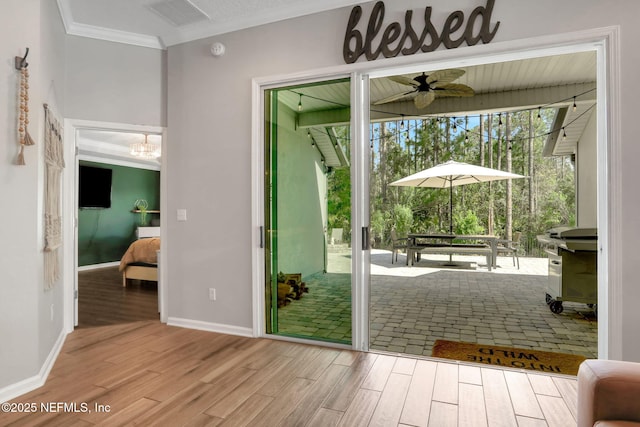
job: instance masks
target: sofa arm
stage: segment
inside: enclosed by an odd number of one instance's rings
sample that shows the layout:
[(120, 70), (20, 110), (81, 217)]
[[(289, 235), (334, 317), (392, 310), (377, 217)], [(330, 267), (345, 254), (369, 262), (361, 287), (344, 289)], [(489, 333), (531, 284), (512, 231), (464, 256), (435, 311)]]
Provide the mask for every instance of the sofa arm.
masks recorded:
[(578, 427), (592, 427), (597, 420), (613, 420), (640, 421), (640, 363), (604, 360), (586, 360), (580, 366), (578, 374), (578, 420)]

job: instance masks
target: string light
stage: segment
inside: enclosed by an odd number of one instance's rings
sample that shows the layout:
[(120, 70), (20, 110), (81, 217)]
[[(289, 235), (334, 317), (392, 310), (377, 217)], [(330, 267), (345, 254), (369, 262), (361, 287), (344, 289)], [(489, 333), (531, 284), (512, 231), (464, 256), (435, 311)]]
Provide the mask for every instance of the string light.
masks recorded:
[[(577, 97), (597, 90), (594, 88), (574, 96), (560, 100), (559, 100), (537, 107), (538, 110), (536, 120), (542, 120), (541, 109), (544, 108), (550, 107), (573, 98), (573, 106), (574, 112), (577, 108)], [(565, 127), (572, 124), (581, 117), (589, 112), (595, 105), (595, 104), (589, 107), (576, 118), (560, 129), (563, 131), (563, 140), (567, 138)], [(397, 133), (392, 131), (392, 133), (377, 137), (371, 136), (370, 149), (374, 149), (374, 139), (380, 139), (392, 136)], [(434, 120), (440, 125), (442, 117), (438, 116), (435, 117), (426, 115), (424, 116), (416, 116), (423, 118), (420, 120), (430, 119), (432, 124)], [(535, 138), (547, 136), (553, 134), (554, 132), (558, 132), (558, 129), (554, 129), (541, 134), (535, 135)], [(310, 97), (321, 101), (339, 105), (345, 107), (349, 106), (329, 100), (327, 100), (310, 96)], [(524, 109), (522, 110), (515, 110), (511, 113), (520, 113), (525, 111), (529, 111), (532, 109)], [(469, 130), (465, 128), (465, 141), (468, 141), (468, 134)], [(300, 98), (298, 106), (300, 109), (301, 105), (302, 94), (297, 93)], [(404, 128), (404, 113), (401, 120), (401, 128)], [(498, 126), (502, 125), (501, 113), (500, 112)], [(371, 109), (373, 111), (384, 113), (388, 113), (390, 112)], [(372, 133), (379, 133), (379, 129), (374, 129)], [(307, 137), (311, 138), (311, 134), (308, 129)], [(349, 140), (349, 137), (341, 138), (342, 139)], [(405, 132), (406, 137), (408, 138), (408, 132)], [(517, 138), (515, 139), (529, 139), (527, 138)], [(416, 123), (416, 129), (419, 127)], [(399, 135), (400, 131), (397, 132)]]
[[(589, 113), (596, 106), (594, 104), (581, 113), (574, 119), (561, 128), (551, 129), (547, 132), (534, 135), (534, 138), (546, 137), (555, 133), (563, 132), (563, 137), (566, 137), (566, 127), (570, 126), (577, 121), (583, 116)], [(400, 132), (389, 131), (391, 132), (378, 136), (371, 136), (370, 146), (373, 150), (374, 140), (381, 140), (384, 138), (393, 138)], [(530, 137), (518, 137), (510, 139), (510, 144), (523, 140), (528, 140)], [(465, 141), (468, 141), (468, 133), (480, 135), (480, 133), (471, 131), (469, 129), (465, 129)], [(416, 123), (415, 127), (411, 126), (408, 127), (409, 130), (419, 128), (419, 123), (417, 122), (421, 119), (416, 119)], [(430, 117), (431, 123), (434, 124), (434, 122), (439, 121), (441, 117)], [(378, 135), (380, 129), (374, 128), (372, 133)], [(523, 110), (514, 111), (511, 113), (521, 113), (529, 110)]]
[(562, 138), (564, 142), (565, 141), (567, 137), (566, 132), (564, 127), (562, 127), (563, 134)]
[(299, 94), (298, 112), (299, 111), (300, 113), (303, 109), (302, 102), (302, 94)]

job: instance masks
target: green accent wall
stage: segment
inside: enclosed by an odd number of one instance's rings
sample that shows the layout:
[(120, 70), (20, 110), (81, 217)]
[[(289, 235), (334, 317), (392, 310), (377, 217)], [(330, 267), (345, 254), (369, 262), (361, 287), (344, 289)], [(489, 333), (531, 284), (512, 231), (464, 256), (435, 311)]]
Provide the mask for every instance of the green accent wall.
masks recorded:
[[(80, 161), (80, 165), (85, 165), (112, 169), (112, 203), (110, 208), (104, 209), (78, 209), (78, 266), (84, 266), (119, 261), (131, 242), (136, 239), (135, 234), (136, 227), (140, 224), (140, 214), (132, 212), (136, 199), (146, 199), (148, 203), (148, 210), (159, 210), (160, 204), (160, 172), (156, 171), (85, 161)], [(159, 219), (159, 214), (147, 213), (147, 223), (154, 219)]]

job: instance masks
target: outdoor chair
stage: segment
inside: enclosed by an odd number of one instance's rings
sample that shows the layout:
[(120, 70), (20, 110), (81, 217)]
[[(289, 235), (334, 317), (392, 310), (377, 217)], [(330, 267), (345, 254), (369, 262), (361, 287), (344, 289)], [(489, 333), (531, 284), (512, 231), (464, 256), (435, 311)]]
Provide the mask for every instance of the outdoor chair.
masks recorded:
[(395, 229), (392, 229), (390, 233), (391, 237), (392, 251), (392, 255), (391, 260), (393, 265), (395, 256), (396, 263), (397, 261), (397, 255), (400, 250), (405, 250), (406, 253), (407, 246), (407, 242), (406, 238), (399, 238), (397, 237)]
[(331, 244), (333, 245), (337, 244), (342, 243), (343, 237), (343, 228), (333, 228), (331, 234)]
[(500, 255), (511, 256), (513, 260), (513, 264), (515, 267), (517, 262), (517, 267), (519, 270), (519, 263), (518, 252), (520, 245), (521, 232), (513, 232), (513, 240), (503, 239), (497, 239), (497, 255), (500, 256)]

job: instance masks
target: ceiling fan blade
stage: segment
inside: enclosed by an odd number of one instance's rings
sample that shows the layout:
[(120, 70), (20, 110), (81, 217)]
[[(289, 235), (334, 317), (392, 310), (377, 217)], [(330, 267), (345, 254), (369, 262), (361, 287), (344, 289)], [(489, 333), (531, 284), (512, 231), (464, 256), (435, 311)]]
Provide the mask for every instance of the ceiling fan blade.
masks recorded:
[(447, 97), (445, 96), (454, 97), (470, 97), (475, 95), (474, 90), (470, 87), (466, 85), (460, 84), (447, 84), (434, 88), (434, 93), (439, 97)]
[(388, 79), (400, 84), (417, 87), (418, 85), (416, 81), (411, 78), (404, 76), (400, 75), (396, 75), (398, 76), (389, 76), (387, 77)]
[(414, 103), (417, 108), (420, 109), (426, 108), (429, 105), (434, 101), (436, 96), (435, 92), (430, 91), (426, 92), (422, 91), (424, 92), (419, 92), (417, 96), (414, 99)]
[(400, 99), (408, 95), (412, 94), (416, 92), (416, 90), (412, 90), (412, 91), (396, 94), (386, 98), (377, 101), (372, 104), (375, 105), (379, 105), (395, 101)]
[(428, 75), (427, 82), (431, 87), (435, 87), (444, 85), (452, 82), (460, 77), (465, 74), (465, 71), (460, 69), (448, 69), (446, 70), (442, 70), (436, 71)]

